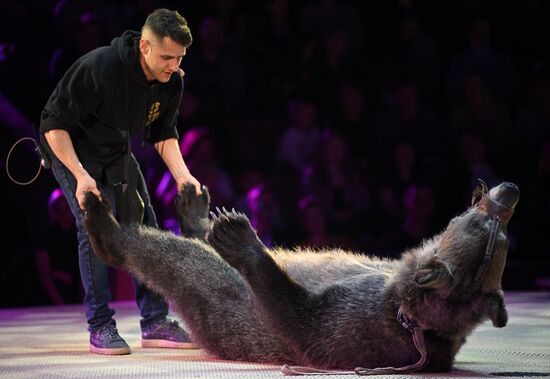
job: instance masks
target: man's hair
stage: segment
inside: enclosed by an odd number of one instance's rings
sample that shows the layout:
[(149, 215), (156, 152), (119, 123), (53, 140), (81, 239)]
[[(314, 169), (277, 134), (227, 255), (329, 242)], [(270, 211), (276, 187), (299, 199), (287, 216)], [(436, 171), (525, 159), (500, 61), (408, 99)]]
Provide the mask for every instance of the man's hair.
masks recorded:
[(187, 48), (192, 44), (192, 35), (185, 18), (176, 11), (169, 10), (164, 8), (154, 10), (151, 14), (149, 14), (142, 28), (142, 34), (145, 29), (152, 31), (155, 35), (161, 39), (165, 37), (169, 37), (177, 43)]

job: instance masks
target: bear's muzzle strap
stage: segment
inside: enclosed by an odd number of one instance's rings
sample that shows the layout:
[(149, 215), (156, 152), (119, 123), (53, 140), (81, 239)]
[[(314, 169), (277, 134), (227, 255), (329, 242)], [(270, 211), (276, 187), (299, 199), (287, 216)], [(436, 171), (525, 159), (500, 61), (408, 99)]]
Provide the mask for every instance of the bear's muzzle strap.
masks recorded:
[(472, 284), (466, 293), (471, 294), (479, 289), (490, 265), (500, 225), (508, 223), (514, 212), (514, 208), (503, 204), (486, 194), (482, 198), (478, 203), (477, 208), (487, 213), (491, 218), (491, 224), (486, 248), (482, 260)]
[(514, 208), (511, 208), (503, 204), (492, 198), (486, 194), (482, 198), (479, 202), (477, 208), (487, 213), (491, 217), (505, 223), (509, 221), (512, 216), (514, 212)]

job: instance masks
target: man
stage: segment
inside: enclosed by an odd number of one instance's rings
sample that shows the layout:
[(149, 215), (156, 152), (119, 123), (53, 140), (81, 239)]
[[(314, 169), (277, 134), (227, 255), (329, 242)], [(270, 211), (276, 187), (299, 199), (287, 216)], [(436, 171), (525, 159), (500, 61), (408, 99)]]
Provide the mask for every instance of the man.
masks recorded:
[[(100, 354), (130, 354), (129, 345), (119, 336), (113, 316), (115, 312), (107, 306), (111, 296), (108, 283), (108, 268), (94, 255), (83, 221), (82, 206), (85, 192), (101, 193), (117, 209), (116, 185), (124, 181), (125, 154), (128, 147), (128, 137), (142, 131), (142, 137), (153, 143), (172, 175), (180, 191), (185, 183), (192, 183), (200, 195), (200, 184), (190, 173), (181, 155), (176, 127), (177, 113), (183, 90), (183, 72), (179, 66), (193, 40), (186, 21), (177, 11), (157, 9), (148, 16), (141, 32), (127, 31), (112, 41), (110, 46), (99, 47), (78, 59), (63, 76), (43, 109), (40, 126), (41, 142), (51, 157), (53, 174), (60, 185), (76, 219), (79, 247), (79, 265), (85, 293), (84, 303), (90, 338), (90, 351)], [(188, 335), (175, 320), (167, 319), (168, 306), (160, 297), (134, 279), (136, 298), (141, 313), (142, 347), (193, 348)], [(157, 221), (142, 173), (134, 156), (130, 155), (130, 177), (144, 203), (143, 224), (157, 227)]]

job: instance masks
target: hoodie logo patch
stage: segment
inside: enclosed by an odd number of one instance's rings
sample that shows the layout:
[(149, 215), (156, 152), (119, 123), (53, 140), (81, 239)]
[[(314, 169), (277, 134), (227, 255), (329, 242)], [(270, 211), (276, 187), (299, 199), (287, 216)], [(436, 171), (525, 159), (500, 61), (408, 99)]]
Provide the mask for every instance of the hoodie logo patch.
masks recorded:
[(160, 107), (160, 102), (154, 102), (149, 110), (147, 119), (146, 126), (148, 126), (158, 118), (160, 113), (159, 111)]

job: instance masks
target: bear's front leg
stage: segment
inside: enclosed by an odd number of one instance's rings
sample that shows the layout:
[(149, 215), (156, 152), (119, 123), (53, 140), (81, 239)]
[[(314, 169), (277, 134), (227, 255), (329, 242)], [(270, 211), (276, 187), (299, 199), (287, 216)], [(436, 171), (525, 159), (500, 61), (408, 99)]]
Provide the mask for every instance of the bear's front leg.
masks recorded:
[(239, 271), (246, 271), (249, 269), (256, 269), (256, 266), (263, 260), (265, 264), (269, 264), (270, 258), (266, 250), (267, 249), (259, 239), (248, 219), (244, 214), (233, 211), (229, 212), (224, 209), (223, 211), (218, 210), (218, 215), (213, 215), (214, 219), (211, 230), (207, 236), (207, 240), (214, 249), (229, 263)]
[(489, 293), (482, 295), (482, 302), (483, 312), (492, 322), (494, 327), (502, 328), (502, 327), (506, 326), (508, 319), (508, 315), (505, 307), (503, 293), (502, 291), (497, 291), (499, 292)]
[(293, 349), (295, 355), (306, 362), (311, 362), (308, 357), (313, 351), (310, 342), (320, 330), (326, 333), (322, 320), (325, 309), (328, 303), (326, 293), (320, 294), (315, 294), (309, 291), (294, 280), (277, 264), (268, 248), (263, 245), (244, 214), (224, 211), (215, 215), (211, 230), (207, 235), (207, 240), (216, 251), (230, 264), (239, 271), (248, 283), (256, 301), (263, 314), (272, 334), (282, 337), (286, 342), (289, 348)]
[(213, 222), (211, 230), (207, 236), (207, 240), (216, 251), (230, 264), (239, 271), (248, 282), (253, 292), (264, 308), (268, 309), (269, 315), (275, 319), (279, 317), (281, 322), (287, 321), (299, 312), (306, 312), (313, 296), (308, 291), (293, 280), (277, 264), (267, 249), (260, 240), (251, 225), (246, 215), (235, 212), (224, 211), (219, 211)]
[(190, 184), (186, 184), (178, 194), (175, 200), (175, 204), (178, 222), (180, 227), (181, 235), (187, 238), (198, 238), (204, 242), (211, 223), (208, 218), (208, 214), (210, 205), (210, 197), (207, 186), (202, 186), (202, 195), (196, 195), (196, 191), (194, 186)]

